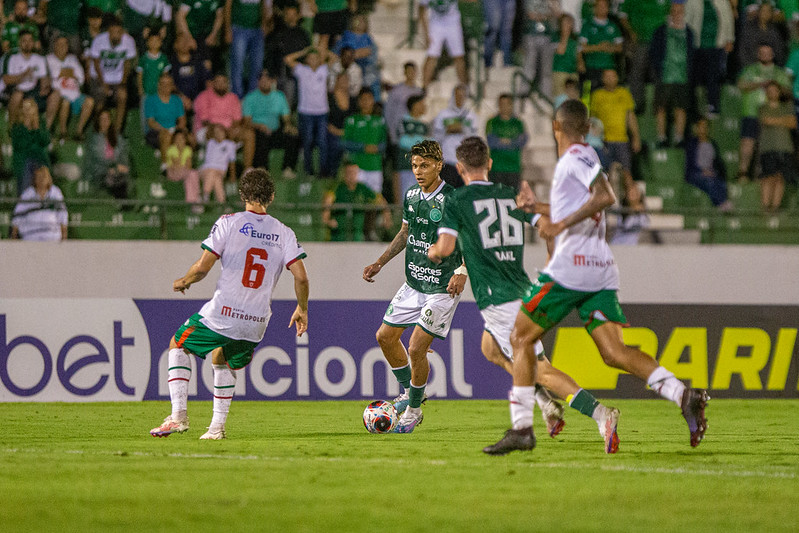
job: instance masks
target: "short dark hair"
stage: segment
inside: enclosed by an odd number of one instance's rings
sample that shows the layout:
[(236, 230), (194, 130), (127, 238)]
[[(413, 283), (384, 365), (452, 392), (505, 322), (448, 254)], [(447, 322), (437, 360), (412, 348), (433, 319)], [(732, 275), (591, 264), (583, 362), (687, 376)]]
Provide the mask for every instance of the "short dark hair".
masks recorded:
[(581, 100), (575, 99), (569, 99), (562, 103), (558, 108), (555, 115), (555, 120), (559, 122), (565, 134), (573, 137), (584, 136), (588, 132), (590, 127), (588, 111), (585, 105)]
[(416, 63), (412, 61), (409, 61), (403, 64), (403, 71), (408, 68), (417, 68), (417, 67)]
[(18, 34), (18, 39), (20, 39), (25, 35), (31, 35), (29, 36), (33, 37), (33, 32), (29, 29), (25, 28), (25, 29), (20, 30)]
[(410, 157), (417, 156), (433, 159), (437, 161), (443, 161), (443, 154), (440, 145), (436, 140), (426, 139), (414, 145), (411, 149), (409, 155)]
[(456, 156), (457, 160), (469, 169), (478, 169), (487, 167), (490, 156), (489, 148), (486, 142), (479, 137), (475, 136), (465, 138), (456, 149)]
[(407, 108), (409, 112), (412, 110), (416, 103), (420, 102), (421, 101), (425, 99), (424, 95), (413, 95), (408, 98), (407, 103)]
[(364, 95), (367, 95), (374, 96), (374, 95), (371, 88), (369, 87), (362, 87), (359, 91), (357, 97), (358, 98), (359, 98)]
[(513, 100), (513, 96), (511, 93), (505, 92), (507, 93), (501, 93), (498, 98), (498, 101), (505, 99), (508, 99)]
[(108, 14), (106, 21), (106, 27), (109, 28), (117, 26), (125, 28), (122, 19), (118, 16), (114, 14)]
[(265, 168), (252, 168), (245, 171), (239, 180), (239, 194), (242, 201), (246, 203), (256, 203), (265, 206), (269, 205), (274, 199), (275, 187), (269, 173)]

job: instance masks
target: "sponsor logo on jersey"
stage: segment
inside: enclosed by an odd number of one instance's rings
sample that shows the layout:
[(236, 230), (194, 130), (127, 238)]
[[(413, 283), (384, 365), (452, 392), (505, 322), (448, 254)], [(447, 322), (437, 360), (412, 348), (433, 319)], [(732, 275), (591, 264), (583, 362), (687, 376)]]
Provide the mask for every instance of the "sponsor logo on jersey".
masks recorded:
[(412, 262), (408, 262), (407, 268), (411, 277), (421, 282), (428, 282), (436, 284), (440, 283), (440, 278), (442, 274), (442, 270), (418, 265)]
[(573, 255), (573, 262), (574, 266), (590, 267), (594, 267), (605, 268), (614, 264), (614, 259), (602, 260), (601, 258), (594, 256), (589, 256), (578, 254)]
[(223, 306), (221, 311), (221, 315), (224, 316), (240, 320), (251, 321), (251, 322), (262, 323), (266, 322), (266, 317), (262, 316), (252, 315), (242, 310), (238, 309), (234, 309), (228, 306)]
[(416, 239), (413, 234), (409, 234), (407, 243), (414, 247), (414, 251), (418, 253), (422, 253), (426, 254), (428, 250), (431, 246), (431, 243)]
[(253, 224), (248, 222), (238, 231), (241, 233), (252, 238), (259, 239), (264, 239), (268, 241), (273, 241), (275, 242), (279, 240), (279, 235), (275, 233), (263, 233), (256, 230)]

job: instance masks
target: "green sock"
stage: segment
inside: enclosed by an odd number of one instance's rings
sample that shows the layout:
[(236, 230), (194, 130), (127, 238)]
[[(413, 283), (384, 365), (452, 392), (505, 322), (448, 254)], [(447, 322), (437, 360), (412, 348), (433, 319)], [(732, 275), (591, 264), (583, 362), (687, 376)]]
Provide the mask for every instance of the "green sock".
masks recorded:
[(409, 407), (414, 408), (420, 408), (424, 395), (426, 384), (419, 387), (411, 384), (409, 391)]
[(393, 372), (397, 380), (406, 390), (410, 388), (411, 374), (411, 370), (410, 365), (406, 365), (399, 368), (392, 368), (392, 372)]
[(593, 395), (584, 389), (580, 389), (569, 401), (570, 406), (586, 416), (592, 417), (593, 414), (599, 403)]

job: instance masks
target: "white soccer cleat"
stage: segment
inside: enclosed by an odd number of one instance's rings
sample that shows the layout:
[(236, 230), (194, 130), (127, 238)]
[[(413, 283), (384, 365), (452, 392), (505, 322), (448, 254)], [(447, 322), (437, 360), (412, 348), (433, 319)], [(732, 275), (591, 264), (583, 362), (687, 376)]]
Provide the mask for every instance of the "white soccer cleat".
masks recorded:
[(409, 433), (413, 432), (414, 428), (422, 423), (424, 417), (421, 408), (414, 408), (408, 407), (402, 414), (393, 430), (394, 433)]
[(171, 415), (164, 419), (164, 421), (160, 426), (150, 430), (150, 434), (155, 437), (166, 437), (174, 433), (183, 433), (189, 430), (189, 422), (188, 418), (181, 421), (176, 421), (172, 419)]
[(620, 411), (616, 408), (610, 408), (602, 406), (603, 410), (603, 414), (598, 422), (599, 431), (605, 442), (605, 452), (608, 454), (614, 454), (618, 451), (619, 441), (617, 430), (618, 421), (620, 416)]
[(564, 410), (561, 404), (553, 400), (540, 407), (541, 408), (542, 416), (546, 424), (549, 435), (553, 438), (560, 433), (565, 425), (565, 421), (563, 420)]
[(200, 440), (221, 440), (226, 439), (226, 433), (224, 429), (218, 430), (213, 430), (209, 427), (207, 432), (203, 434), (200, 438)]

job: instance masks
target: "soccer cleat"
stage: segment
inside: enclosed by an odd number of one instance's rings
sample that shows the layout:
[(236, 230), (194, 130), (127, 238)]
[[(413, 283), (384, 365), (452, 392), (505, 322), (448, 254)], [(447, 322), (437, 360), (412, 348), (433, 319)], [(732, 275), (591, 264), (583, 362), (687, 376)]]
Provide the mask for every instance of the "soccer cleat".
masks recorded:
[(174, 433), (183, 433), (189, 430), (189, 422), (187, 418), (182, 421), (176, 421), (172, 419), (171, 415), (164, 419), (164, 421), (160, 426), (150, 430), (150, 434), (155, 437), (166, 437)]
[[(392, 403), (398, 415), (401, 415), (405, 411), (409, 404), (409, 393), (406, 389), (392, 401)], [(421, 403), (425, 404), (428, 398), (427, 394), (425, 393)]]
[(608, 454), (614, 454), (618, 451), (619, 441), (617, 430), (618, 421), (620, 416), (620, 411), (616, 408), (605, 407), (603, 416), (598, 423), (599, 431), (605, 442), (605, 452)]
[(219, 440), (226, 439), (226, 433), (224, 429), (218, 430), (213, 430), (209, 427), (207, 432), (203, 434), (200, 438), (200, 440)]
[(565, 425), (565, 421), (563, 418), (564, 410), (561, 404), (555, 401), (550, 401), (541, 408), (542, 412), (542, 416), (547, 426), (547, 430), (549, 434), (553, 438), (560, 433)]
[(513, 429), (507, 430), (503, 438), (493, 445), (483, 448), (483, 452), (492, 455), (503, 455), (516, 450), (525, 451), (534, 449), (536, 445), (536, 441), (532, 427), (517, 430)]
[(420, 408), (418, 409), (409, 408), (405, 410), (397, 422), (392, 432), (397, 433), (409, 433), (413, 432), (414, 428), (422, 423), (424, 417)]
[(710, 398), (706, 390), (702, 389), (694, 389), (686, 388), (683, 394), (681, 405), (682, 414), (688, 424), (690, 432), (690, 443), (692, 447), (697, 447), (704, 437), (707, 426), (707, 420), (705, 417), (705, 408)]

